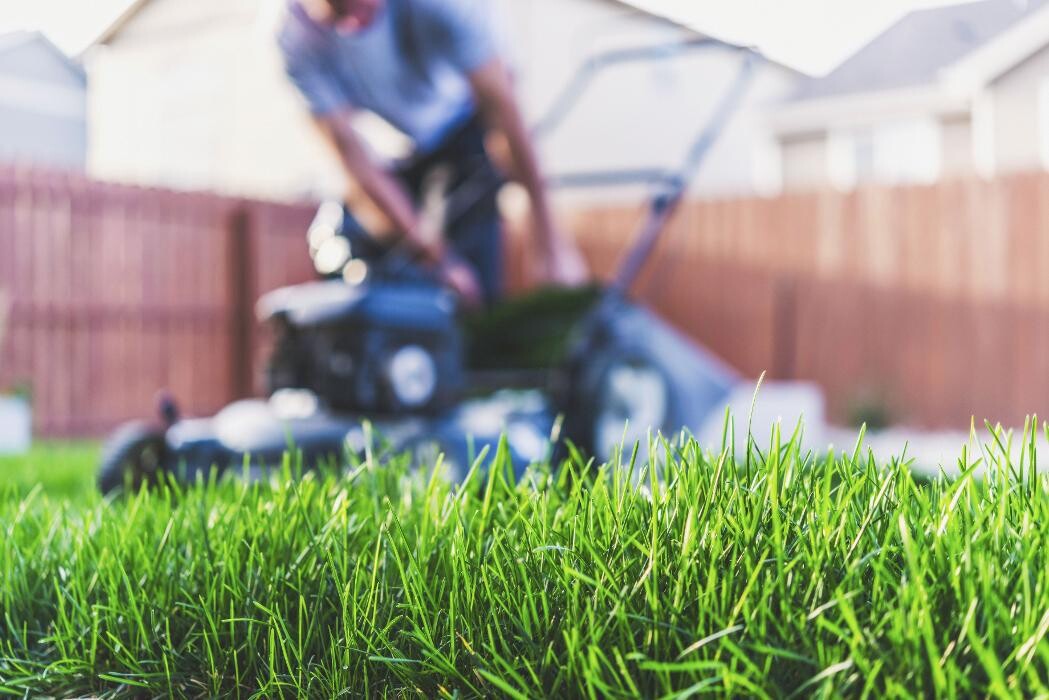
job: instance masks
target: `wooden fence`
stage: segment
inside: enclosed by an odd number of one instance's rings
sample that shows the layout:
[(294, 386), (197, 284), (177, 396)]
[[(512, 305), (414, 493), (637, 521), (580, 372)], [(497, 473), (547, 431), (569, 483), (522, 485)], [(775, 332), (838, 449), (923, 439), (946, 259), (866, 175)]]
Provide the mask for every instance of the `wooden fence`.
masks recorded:
[[(992, 181), (952, 181), (932, 186), (864, 189), (849, 193), (825, 192), (780, 197), (688, 203), (678, 215), (634, 291), (679, 327), (752, 376), (766, 369), (775, 378), (815, 380), (826, 390), (831, 415), (843, 421), (859, 402), (879, 401), (893, 418), (928, 427), (967, 427), (972, 416), (1018, 426), (1029, 413), (1049, 413), (1049, 174), (1023, 174)], [(571, 226), (598, 270), (612, 270), (638, 219), (639, 209), (604, 209), (578, 213)]]
[(174, 390), (190, 411), (200, 413), (212, 412), (234, 397), (252, 394), (259, 346), (251, 316), (257, 293), (309, 277), (309, 260), (303, 248), (303, 232), (313, 209), (308, 206), (285, 206), (206, 195), (134, 188), (93, 182), (73, 175), (0, 170), (0, 286), (10, 298), (8, 333), (0, 352), (0, 388), (24, 389), (32, 395), (36, 432), (50, 436), (97, 434), (122, 421), (152, 414), (154, 393), (163, 386)]
[[(990, 182), (968, 181), (931, 186), (694, 203), (684, 206), (634, 290), (635, 295), (747, 374), (817, 381), (826, 389), (832, 415), (843, 420), (857, 401), (874, 396), (895, 418), (921, 425), (966, 427), (971, 415), (1016, 424), (1029, 412), (1049, 412), (1049, 175), (1023, 175)], [(253, 321), (254, 302), (261, 292), (312, 277), (303, 237), (314, 207), (108, 185), (68, 175), (0, 170), (0, 292), (11, 300), (7, 334), (0, 342), (0, 390), (23, 387), (32, 393), (37, 432), (50, 436), (99, 434), (123, 420), (150, 414), (156, 389), (170, 387), (191, 413), (209, 414), (233, 398), (254, 393), (267, 340)], [(598, 273), (608, 274), (628, 244), (640, 210), (618, 208), (579, 212), (566, 218)], [(523, 235), (514, 234), (507, 249), (513, 288), (528, 280), (529, 252)]]

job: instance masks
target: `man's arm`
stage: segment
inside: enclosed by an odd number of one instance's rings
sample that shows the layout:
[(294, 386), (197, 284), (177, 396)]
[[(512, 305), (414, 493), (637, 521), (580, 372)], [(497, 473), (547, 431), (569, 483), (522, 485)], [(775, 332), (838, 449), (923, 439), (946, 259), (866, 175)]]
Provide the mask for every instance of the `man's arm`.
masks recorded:
[(391, 174), (375, 163), (362, 141), (350, 124), (350, 114), (347, 110), (313, 118), (325, 139), (337, 154), (347, 178), (356, 183), (404, 237), (408, 245), (430, 262), (437, 263), (444, 257), (443, 245), (423, 230), (423, 223), (417, 213), (409, 195)]
[(404, 237), (404, 241), (426, 261), (435, 267), (442, 280), (456, 291), (466, 303), (472, 305), (480, 302), (481, 290), (475, 274), (459, 260), (448, 254), (439, 232), (426, 231), (423, 219), (419, 217), (409, 196), (398, 182), (384, 169), (375, 163), (349, 122), (350, 113), (344, 110), (330, 115), (314, 116), (314, 121), (331, 147), (335, 149), (347, 177), (357, 183), (364, 192)]
[(469, 76), (477, 104), (489, 126), (501, 132), (505, 138), (517, 177), (529, 196), (535, 221), (537, 241), (549, 267), (549, 276), (555, 281), (565, 283), (580, 283), (586, 279), (586, 267), (576, 249), (557, 228), (531, 135), (525, 123), (514, 92), (509, 72), (501, 59), (494, 58), (472, 71)]

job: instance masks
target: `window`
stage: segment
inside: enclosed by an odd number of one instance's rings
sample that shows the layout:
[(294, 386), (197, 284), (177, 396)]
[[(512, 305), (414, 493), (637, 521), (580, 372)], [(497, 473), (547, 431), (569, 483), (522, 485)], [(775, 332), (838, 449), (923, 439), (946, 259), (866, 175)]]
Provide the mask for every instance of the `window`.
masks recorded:
[(930, 119), (899, 121), (841, 130), (831, 134), (828, 151), (828, 169), (831, 182), (839, 188), (847, 189), (861, 184), (874, 182), (888, 184), (926, 183), (935, 181), (939, 177), (941, 168), (941, 134), (936, 120)]

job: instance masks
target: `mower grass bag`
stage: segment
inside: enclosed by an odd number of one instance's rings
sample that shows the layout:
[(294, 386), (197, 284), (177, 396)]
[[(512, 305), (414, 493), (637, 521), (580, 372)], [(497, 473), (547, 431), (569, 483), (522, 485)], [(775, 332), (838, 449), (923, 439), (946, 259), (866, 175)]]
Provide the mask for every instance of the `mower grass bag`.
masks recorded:
[(464, 319), (467, 367), (472, 370), (550, 370), (563, 363), (569, 352), (569, 343), (573, 330), (585, 316), (595, 308), (601, 294), (600, 286), (593, 285), (576, 289), (556, 288), (545, 288), (505, 300), (489, 309), (477, 312)]

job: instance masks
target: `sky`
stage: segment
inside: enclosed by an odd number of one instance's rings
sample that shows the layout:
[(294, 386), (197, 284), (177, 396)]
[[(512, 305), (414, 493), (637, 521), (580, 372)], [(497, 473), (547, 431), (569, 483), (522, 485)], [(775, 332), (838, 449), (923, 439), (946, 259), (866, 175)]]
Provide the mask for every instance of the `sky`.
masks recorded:
[(805, 72), (818, 75), (828, 72), (875, 36), (909, 11), (923, 7), (949, 4), (948, 0), (630, 0), (630, 4), (663, 15), (721, 39), (759, 48), (768, 57)]
[[(664, 15), (719, 38), (758, 47), (771, 58), (811, 74), (825, 73), (910, 9), (935, 4), (943, 4), (944, 0), (628, 0), (631, 4)], [(41, 29), (67, 53), (77, 54), (114, 18), (128, 5), (130, 0), (0, 0), (0, 32), (21, 29)]]

